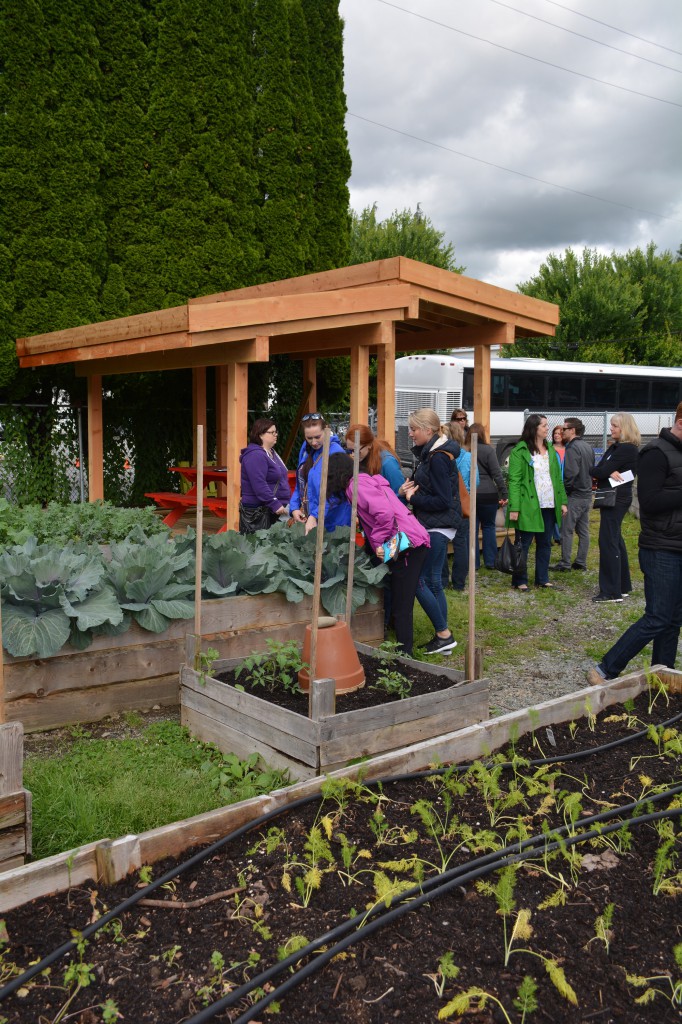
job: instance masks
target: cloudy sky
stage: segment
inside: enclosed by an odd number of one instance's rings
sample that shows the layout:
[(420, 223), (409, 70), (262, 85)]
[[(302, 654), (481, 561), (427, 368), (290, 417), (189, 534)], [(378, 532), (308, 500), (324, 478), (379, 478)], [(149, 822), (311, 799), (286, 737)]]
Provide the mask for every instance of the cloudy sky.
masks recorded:
[(565, 0), (508, 0), (340, 0), (340, 10), (345, 22), (345, 79), (348, 108), (347, 125), (353, 168), (350, 184), (352, 204), (357, 211), (376, 202), (382, 219), (396, 209), (420, 207), (455, 246), (456, 259), (468, 275), (511, 289), (533, 275), (549, 253), (588, 247), (620, 252), (652, 242), (675, 253), (682, 242), (682, 0)]

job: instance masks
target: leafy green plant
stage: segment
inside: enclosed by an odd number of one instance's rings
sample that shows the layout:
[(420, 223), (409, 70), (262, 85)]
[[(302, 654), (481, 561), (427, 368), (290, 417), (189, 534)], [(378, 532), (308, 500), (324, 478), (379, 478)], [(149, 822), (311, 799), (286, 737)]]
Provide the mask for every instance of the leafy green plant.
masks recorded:
[[(637, 988), (643, 988), (646, 990), (635, 1000), (636, 1004), (642, 1005), (650, 1003), (659, 995), (670, 1002), (673, 1007), (682, 1007), (682, 942), (673, 946), (673, 954), (680, 976), (676, 979), (669, 974), (646, 976), (626, 974), (626, 981), (631, 985)], [(665, 988), (659, 988), (651, 983), (662, 982)]]
[(275, 641), (269, 638), (266, 642), (267, 651), (260, 653), (255, 653), (246, 658), (235, 670), (235, 677), (239, 678), (245, 672), (251, 687), (261, 687), (270, 692), (276, 692), (280, 687), (291, 693), (299, 693), (298, 674), (301, 668), (309, 666), (302, 661), (299, 645), (294, 641)]
[(213, 664), (219, 657), (219, 651), (213, 647), (209, 647), (206, 651), (199, 650), (197, 656), (197, 669), (199, 673), (199, 681), (200, 685), (205, 686), (207, 677), (211, 675)]
[(410, 696), (412, 688), (412, 684), (410, 680), (401, 673), (382, 666), (377, 670), (375, 683), (369, 689), (379, 691), (391, 696), (398, 696), (401, 700)]
[(424, 975), (433, 982), (438, 997), (442, 999), (446, 983), (449, 980), (457, 978), (461, 969), (454, 964), (454, 955), (452, 951), (448, 951), (439, 958), (437, 971), (433, 974)]

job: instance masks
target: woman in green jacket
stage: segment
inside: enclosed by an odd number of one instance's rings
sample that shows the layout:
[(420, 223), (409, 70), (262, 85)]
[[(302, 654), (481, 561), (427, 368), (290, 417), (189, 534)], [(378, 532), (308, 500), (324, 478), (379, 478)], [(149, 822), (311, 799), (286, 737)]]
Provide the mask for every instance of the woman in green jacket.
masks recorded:
[[(551, 588), (548, 575), (553, 532), (556, 524), (560, 526), (562, 517), (567, 511), (567, 498), (563, 483), (560, 461), (552, 445), (547, 443), (548, 425), (546, 416), (533, 413), (525, 421), (520, 441), (511, 451), (509, 461), (507, 524), (513, 523), (526, 555), (534, 538), (536, 542), (535, 575), (535, 587)], [(527, 567), (521, 572), (512, 575), (512, 587), (521, 591), (528, 591)]]

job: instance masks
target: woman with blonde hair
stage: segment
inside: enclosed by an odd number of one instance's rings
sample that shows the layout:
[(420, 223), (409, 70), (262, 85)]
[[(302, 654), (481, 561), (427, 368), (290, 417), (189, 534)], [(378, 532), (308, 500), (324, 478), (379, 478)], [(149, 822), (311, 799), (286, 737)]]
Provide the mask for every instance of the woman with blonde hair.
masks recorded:
[[(632, 415), (625, 413), (618, 413), (611, 416), (610, 431), (613, 441), (593, 471), (599, 490), (606, 491), (607, 495), (615, 491), (615, 503), (609, 507), (600, 507), (599, 552), (599, 593), (592, 599), (596, 603), (619, 603), (633, 590), (627, 552), (621, 533), (622, 521), (632, 501), (633, 481), (622, 482), (624, 473), (629, 471), (635, 476), (637, 471), (638, 450), (641, 442), (640, 432)], [(618, 485), (612, 488), (608, 480), (612, 480)]]
[(435, 635), (425, 648), (426, 654), (445, 653), (455, 648), (456, 642), (448, 626), (447, 617), (447, 602), (443, 591), (442, 574), (448, 542), (453, 539), (461, 521), (458, 472), (456, 460), (460, 453), (460, 445), (445, 435), (437, 413), (431, 409), (420, 409), (408, 416), (408, 434), (414, 442), (413, 452), (416, 462), (413, 477), (403, 483), (399, 492), (412, 507), (417, 519), (429, 533), (430, 545), (418, 584), (417, 599), (433, 624)]
[(393, 448), (385, 441), (378, 439), (367, 424), (351, 424), (347, 430), (345, 444), (348, 454), (353, 455), (355, 448), (355, 434), (359, 432), (359, 448), (360, 470), (370, 475), (381, 475), (387, 480), (396, 495), (405, 479), (401, 469), (399, 458)]

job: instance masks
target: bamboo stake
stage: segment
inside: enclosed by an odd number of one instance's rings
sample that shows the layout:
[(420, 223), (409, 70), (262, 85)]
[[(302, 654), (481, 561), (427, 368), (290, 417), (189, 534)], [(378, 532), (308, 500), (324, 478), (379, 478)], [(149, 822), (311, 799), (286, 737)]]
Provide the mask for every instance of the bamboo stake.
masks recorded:
[(331, 439), (331, 428), (325, 427), (324, 434), (317, 526), (314, 583), (312, 609), (309, 678), (310, 682), (309, 691), (309, 718), (312, 714), (312, 683), (315, 677), (317, 647), (318, 621), (319, 617), (323, 546), (324, 542), (324, 527), (330, 443)]
[(469, 534), (469, 571), (468, 620), (467, 678), (472, 681), (475, 677), (475, 599), (476, 579), (475, 554), (478, 543), (478, 531), (476, 527), (476, 499), (477, 455), (478, 437), (477, 433), (471, 433), (470, 499)]
[(351, 529), (349, 541), (349, 552), (347, 590), (345, 620), (350, 629), (352, 613), (352, 596), (354, 577), (355, 543), (355, 523), (357, 511), (357, 487), (359, 471), (360, 453), (360, 432), (356, 430), (354, 436), (353, 469), (353, 491), (351, 507)]
[(195, 607), (194, 632), (198, 639), (197, 658), (200, 654), (201, 648), (201, 595), (202, 563), (203, 525), (203, 455), (204, 451), (203, 444), (203, 425), (197, 425), (196, 443), (197, 487), (196, 537), (195, 578)]

